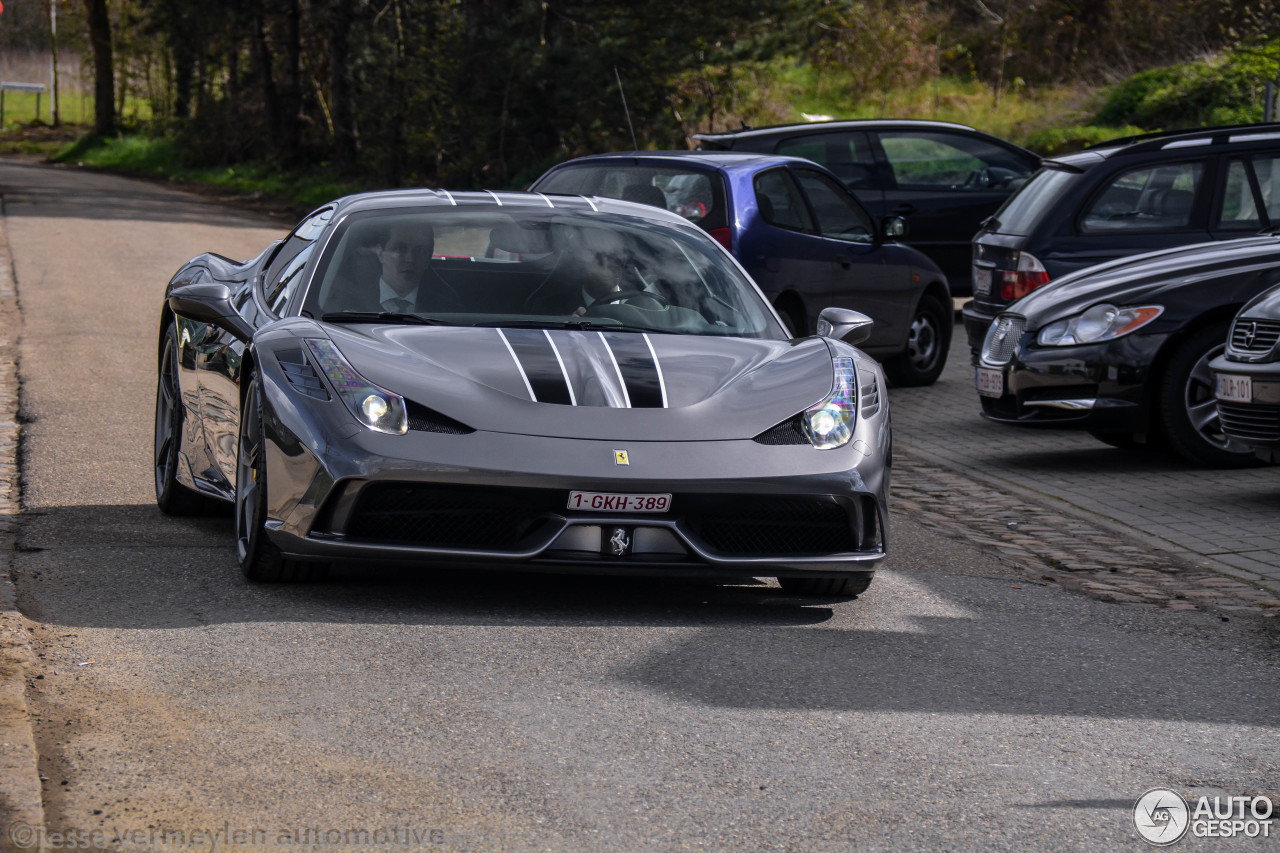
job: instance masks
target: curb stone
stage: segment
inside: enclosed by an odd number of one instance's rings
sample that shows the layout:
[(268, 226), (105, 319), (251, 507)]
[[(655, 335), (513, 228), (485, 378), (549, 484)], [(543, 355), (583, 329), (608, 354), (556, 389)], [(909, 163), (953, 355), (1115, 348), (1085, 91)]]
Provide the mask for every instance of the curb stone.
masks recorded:
[(22, 823), (38, 831), (44, 826), (41, 784), (38, 771), (38, 758), (25, 695), (26, 673), (35, 661), (29, 628), (17, 608), (12, 559), (21, 491), (18, 462), (19, 436), (19, 396), (18, 349), (21, 321), (12, 262), (3, 213), (3, 202), (0, 198), (0, 551), (5, 565), (0, 574), (0, 851), (19, 850), (10, 834)]

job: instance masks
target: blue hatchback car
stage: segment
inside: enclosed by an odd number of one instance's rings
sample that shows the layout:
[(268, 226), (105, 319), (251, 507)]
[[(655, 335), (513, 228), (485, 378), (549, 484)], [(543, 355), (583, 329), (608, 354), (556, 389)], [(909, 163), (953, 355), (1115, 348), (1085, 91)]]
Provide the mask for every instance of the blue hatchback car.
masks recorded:
[(577, 158), (553, 167), (529, 187), (534, 192), (606, 197), (649, 204), (677, 212), (704, 228), (740, 262), (797, 336), (812, 333), (819, 310), (832, 305), (862, 311), (876, 322), (870, 339), (859, 346), (883, 362), (887, 376), (897, 385), (927, 385), (935, 381), (944, 368), (953, 326), (952, 301), (945, 276), (927, 256), (887, 236), (901, 230), (901, 220), (893, 216), (878, 224), (833, 173), (807, 160), (786, 156), (693, 151), (618, 153)]

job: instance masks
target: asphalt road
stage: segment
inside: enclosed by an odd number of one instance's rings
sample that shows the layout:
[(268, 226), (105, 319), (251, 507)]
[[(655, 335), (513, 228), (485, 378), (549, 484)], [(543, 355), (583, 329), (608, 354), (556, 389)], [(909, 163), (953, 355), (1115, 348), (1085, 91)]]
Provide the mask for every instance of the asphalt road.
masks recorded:
[[(1106, 603), (1028, 579), (992, 554), (894, 515), (890, 560), (862, 599), (835, 603), (788, 598), (770, 585), (726, 587), (657, 581), (346, 569), (324, 585), (255, 587), (242, 579), (233, 560), (231, 519), (173, 520), (153, 506), (151, 459), (156, 321), (165, 281), (182, 261), (204, 249), (247, 258), (285, 229), (150, 183), (0, 162), (0, 187), (22, 308), (23, 506), (13, 571), (38, 658), (28, 675), (48, 831), (103, 831), (113, 849), (201, 849), (196, 832), (223, 833), (222, 849), (250, 849), (603, 850), (1145, 849), (1130, 819), (1135, 798), (1158, 785), (1193, 794), (1280, 795), (1280, 641), (1261, 621)], [(1271, 839), (1184, 840), (1187, 849), (1278, 849), (1280, 821)]]

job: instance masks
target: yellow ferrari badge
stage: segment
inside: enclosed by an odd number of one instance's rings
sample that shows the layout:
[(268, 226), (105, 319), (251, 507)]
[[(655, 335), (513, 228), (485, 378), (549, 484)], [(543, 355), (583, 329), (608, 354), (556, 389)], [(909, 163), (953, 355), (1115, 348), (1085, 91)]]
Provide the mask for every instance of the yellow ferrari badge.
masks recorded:
[(629, 461), (628, 452), (625, 450), (614, 450), (615, 463), (618, 465), (629, 465)]

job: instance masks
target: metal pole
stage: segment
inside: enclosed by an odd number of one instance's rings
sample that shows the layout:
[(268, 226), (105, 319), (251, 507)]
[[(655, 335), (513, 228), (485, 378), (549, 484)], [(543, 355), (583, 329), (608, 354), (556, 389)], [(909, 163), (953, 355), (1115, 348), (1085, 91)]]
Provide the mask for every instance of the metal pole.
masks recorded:
[(56, 126), (59, 122), (58, 83), (56, 37), (56, 18), (57, 0), (50, 0), (50, 29), (51, 51), (50, 124)]
[(1265, 85), (1263, 123), (1272, 123), (1274, 115), (1275, 93), (1275, 83), (1268, 81)]

